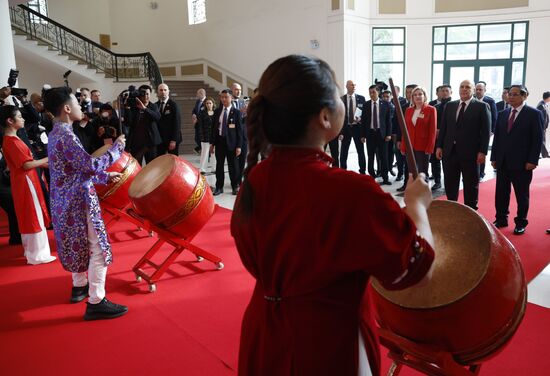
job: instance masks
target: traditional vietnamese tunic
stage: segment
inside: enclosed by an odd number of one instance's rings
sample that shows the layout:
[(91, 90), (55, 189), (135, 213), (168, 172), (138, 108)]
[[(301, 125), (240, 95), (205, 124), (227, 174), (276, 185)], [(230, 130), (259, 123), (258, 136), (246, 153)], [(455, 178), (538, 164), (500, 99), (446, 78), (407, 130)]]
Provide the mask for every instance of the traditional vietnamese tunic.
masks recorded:
[(73, 132), (70, 124), (56, 122), (52, 131), (49, 135), (48, 152), (51, 182), (51, 212), (58, 255), (65, 269), (74, 273), (80, 273), (88, 270), (89, 260), (87, 216), (88, 213), (99, 240), (99, 244), (102, 250), (106, 266), (112, 262), (111, 248), (102, 218), (98, 198), (93, 183), (107, 184), (109, 175), (104, 170), (120, 157), (124, 147), (121, 143), (115, 142), (111, 148), (103, 155), (99, 157), (93, 157), (84, 150), (82, 145)]
[(365, 289), (370, 276), (375, 276), (388, 289), (404, 288), (421, 280), (433, 262), (433, 251), (429, 247), (423, 252), (418, 252), (417, 241), (425, 242), (418, 237), (415, 225), (388, 193), (384, 193), (371, 177), (329, 167), (331, 158), (319, 150), (300, 148), (274, 148), (269, 158), (259, 163), (250, 173), (249, 179), (253, 192), (253, 213), (249, 219), (239, 219), (234, 213), (231, 228), (243, 264), (256, 280), (256, 285), (242, 322), (239, 364), (239, 375), (358, 375), (360, 354), (359, 327), (372, 374), (379, 375), (379, 346)]

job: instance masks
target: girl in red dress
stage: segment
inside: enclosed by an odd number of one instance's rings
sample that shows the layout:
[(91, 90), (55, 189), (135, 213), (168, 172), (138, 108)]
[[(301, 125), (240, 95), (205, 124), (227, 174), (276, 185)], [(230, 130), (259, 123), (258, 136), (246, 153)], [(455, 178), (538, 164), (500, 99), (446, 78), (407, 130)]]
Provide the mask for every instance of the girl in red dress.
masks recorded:
[[(344, 106), (339, 97), (333, 71), (320, 59), (292, 55), (277, 60), (268, 67), (260, 81), (258, 94), (249, 104), (247, 120), (250, 150), (245, 178), (232, 216), (231, 229), (243, 264), (256, 280), (256, 285), (243, 318), (239, 359), (239, 375), (379, 375), (379, 347), (368, 297), (365, 293), (369, 278), (374, 276), (388, 289), (401, 289), (417, 283), (429, 274), (434, 255), (430, 245), (433, 241), (426, 210), (431, 201), (431, 193), (422, 175), (408, 185), (405, 195), (406, 209), (401, 209), (389, 194), (384, 193), (371, 177), (331, 167), (332, 159), (323, 152), (323, 146), (339, 134), (344, 118)], [(258, 163), (269, 143), (273, 148), (268, 158)]]
[(19, 228), (21, 233), (24, 252), (28, 264), (38, 264), (51, 262), (57, 258), (51, 257), (46, 228), (50, 221), (46, 205), (36, 169), (38, 167), (47, 167), (48, 158), (34, 160), (30, 150), (27, 146), (16, 134), (17, 130), (24, 127), (24, 121), (17, 107), (9, 105), (0, 107), (0, 123), (3, 128), (2, 148), (10, 173), (12, 192)]

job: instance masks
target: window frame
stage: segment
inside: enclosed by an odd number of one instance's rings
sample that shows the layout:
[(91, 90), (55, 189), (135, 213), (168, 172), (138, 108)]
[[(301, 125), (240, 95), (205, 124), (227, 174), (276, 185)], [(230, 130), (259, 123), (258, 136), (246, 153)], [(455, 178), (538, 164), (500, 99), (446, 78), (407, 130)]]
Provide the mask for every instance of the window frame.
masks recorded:
[[(371, 64), (371, 82), (374, 83), (374, 80), (379, 78), (374, 76), (375, 68), (376, 65), (387, 65), (402, 64), (402, 72), (403, 82), (394, 82), (394, 84), (401, 87), (402, 91), (406, 81), (405, 73), (406, 74), (406, 27), (402, 26), (393, 26), (389, 27), (371, 27), (371, 57), (372, 55)], [(380, 61), (376, 61), (374, 57), (374, 52), (375, 48), (381, 46), (402, 46), (403, 50), (403, 60)], [(375, 43), (374, 40), (375, 34), (375, 30), (403, 30), (403, 43)]]
[[(188, 23), (190, 26), (197, 25), (207, 22), (206, 4), (206, 0), (187, 0), (188, 14)], [(204, 9), (204, 19), (198, 19), (196, 18), (197, 14), (194, 12), (195, 8), (195, 3), (198, 3), (201, 2), (201, 4)]]

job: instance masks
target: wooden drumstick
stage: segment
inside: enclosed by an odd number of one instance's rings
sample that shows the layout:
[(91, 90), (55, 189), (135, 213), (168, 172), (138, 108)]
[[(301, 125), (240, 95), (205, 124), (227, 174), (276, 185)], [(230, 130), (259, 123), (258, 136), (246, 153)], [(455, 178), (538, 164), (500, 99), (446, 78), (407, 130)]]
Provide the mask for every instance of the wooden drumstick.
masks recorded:
[[(396, 109), (396, 113), (399, 124), (403, 137), (405, 144), (406, 156), (408, 167), (409, 172), (412, 173), (414, 180), (418, 175), (418, 170), (415, 159), (410, 138), (405, 122), (401, 106), (392, 78), (389, 78), (389, 82), (391, 89), (394, 105)], [(406, 180), (409, 177), (405, 177)]]

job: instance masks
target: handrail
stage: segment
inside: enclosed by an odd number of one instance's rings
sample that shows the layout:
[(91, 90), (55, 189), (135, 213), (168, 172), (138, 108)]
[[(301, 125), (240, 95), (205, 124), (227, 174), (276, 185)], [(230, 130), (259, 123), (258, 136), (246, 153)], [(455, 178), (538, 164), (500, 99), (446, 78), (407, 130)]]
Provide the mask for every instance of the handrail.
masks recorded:
[(26, 34), (30, 39), (43, 42), (58, 50), (63, 54), (71, 56), (84, 62), (118, 81), (122, 79), (133, 79), (137, 80), (148, 79), (155, 88), (163, 81), (158, 65), (150, 52), (135, 54), (123, 54), (115, 53), (110, 50), (34, 10), (24, 5), (10, 6), (10, 15), (12, 27)]

